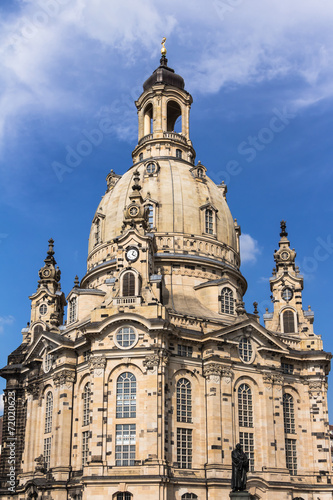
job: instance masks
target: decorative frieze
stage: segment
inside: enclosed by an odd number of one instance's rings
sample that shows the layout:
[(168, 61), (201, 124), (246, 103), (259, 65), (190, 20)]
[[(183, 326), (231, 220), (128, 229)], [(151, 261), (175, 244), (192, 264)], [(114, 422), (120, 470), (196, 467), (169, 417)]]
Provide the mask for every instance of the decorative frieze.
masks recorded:
[(158, 366), (159, 362), (159, 357), (157, 354), (153, 354), (145, 357), (143, 361), (143, 367), (144, 365), (147, 370), (153, 370)]
[(217, 384), (219, 382), (223, 372), (222, 368), (219, 364), (215, 363), (211, 363), (208, 365), (204, 366), (203, 373), (204, 376), (207, 380)]

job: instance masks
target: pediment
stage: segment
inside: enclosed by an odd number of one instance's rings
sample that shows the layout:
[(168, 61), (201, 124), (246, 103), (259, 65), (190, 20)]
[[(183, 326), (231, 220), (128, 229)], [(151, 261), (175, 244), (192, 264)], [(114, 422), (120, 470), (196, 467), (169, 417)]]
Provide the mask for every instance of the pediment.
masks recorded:
[(215, 340), (236, 345), (244, 337), (250, 338), (255, 342), (257, 351), (270, 351), (276, 353), (287, 354), (289, 351), (287, 346), (279, 339), (277, 335), (267, 330), (253, 319), (252, 318), (248, 318), (243, 321), (205, 335), (205, 340)]
[(74, 344), (73, 342), (67, 339), (64, 339), (62, 336), (55, 333), (47, 332), (41, 332), (30, 347), (25, 361), (26, 363), (36, 359), (41, 359), (43, 355), (46, 350), (51, 351), (59, 347), (65, 346)]

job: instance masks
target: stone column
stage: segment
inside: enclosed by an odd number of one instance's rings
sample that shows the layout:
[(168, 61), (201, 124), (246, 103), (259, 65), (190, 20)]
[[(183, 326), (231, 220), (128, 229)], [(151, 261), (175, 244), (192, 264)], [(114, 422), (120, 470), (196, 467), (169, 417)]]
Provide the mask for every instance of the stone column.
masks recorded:
[[(104, 397), (104, 384), (106, 360), (104, 355), (98, 356), (90, 356), (89, 364), (91, 375), (92, 418), (93, 423), (89, 446), (90, 454), (89, 466), (101, 466), (103, 463), (103, 425), (104, 407), (103, 403)], [(102, 474), (102, 469), (99, 470)]]
[(207, 465), (218, 464), (222, 464), (222, 425), (220, 388), (220, 384), (222, 369), (220, 365), (215, 363), (211, 363), (204, 366), (205, 387), (206, 409), (206, 432), (207, 454)]
[(284, 380), (282, 376), (283, 375), (275, 374), (271, 377), (273, 377), (273, 384), (272, 391), (274, 410), (273, 418), (275, 439), (274, 440), (275, 446), (271, 448), (275, 448), (275, 467), (279, 468), (284, 470), (280, 472), (286, 472), (285, 447), (284, 419), (283, 412), (283, 393), (282, 389)]

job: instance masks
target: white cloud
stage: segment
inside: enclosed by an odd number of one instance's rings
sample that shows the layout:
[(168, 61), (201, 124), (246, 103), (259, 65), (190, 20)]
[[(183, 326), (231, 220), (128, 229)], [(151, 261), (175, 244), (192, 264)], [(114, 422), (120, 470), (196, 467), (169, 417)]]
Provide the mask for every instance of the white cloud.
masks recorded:
[[(333, 61), (333, 11), (330, 0), (321, 0), (320, 6), (314, 2), (279, 0), (262, 1), (226, 0), (171, 0), (165, 3), (148, 0), (124, 0), (120, 2), (113, 0), (42, 0), (21, 0), (19, 12), (3, 18), (0, 22), (0, 84), (2, 88), (1, 99), (0, 140), (6, 132), (13, 135), (26, 114), (56, 111), (73, 114), (76, 108), (86, 110), (99, 97), (88, 91), (106, 77), (102, 70), (106, 62), (117, 72), (120, 60), (129, 67), (141, 60), (146, 61), (151, 57), (157, 62), (161, 36), (166, 35), (174, 55), (177, 50), (177, 67), (189, 83), (192, 91), (217, 92), (222, 86), (254, 84), (266, 80), (286, 78), (299, 79), (287, 97), (296, 107), (303, 107), (332, 95)], [(129, 135), (128, 124), (119, 124), (119, 136)], [(113, 76), (111, 71), (109, 80), (111, 96)]]
[(4, 414), (3, 413), (4, 407), (4, 403), (3, 398), (4, 394), (0, 394), (0, 415)]
[(250, 262), (252, 263), (256, 262), (257, 257), (261, 252), (261, 251), (258, 245), (258, 242), (254, 239), (248, 234), (242, 234), (240, 238), (240, 248), (241, 260), (242, 264)]
[(9, 315), (10, 316), (1, 317), (0, 315), (0, 334), (4, 333), (5, 327), (7, 325), (12, 325), (15, 319), (13, 316)]

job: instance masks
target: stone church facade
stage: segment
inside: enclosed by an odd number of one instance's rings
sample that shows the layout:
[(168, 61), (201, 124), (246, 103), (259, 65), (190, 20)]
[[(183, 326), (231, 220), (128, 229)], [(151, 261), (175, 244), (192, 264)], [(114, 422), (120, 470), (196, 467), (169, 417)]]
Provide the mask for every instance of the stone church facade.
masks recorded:
[(195, 159), (195, 152), (190, 138), (189, 119), (192, 96), (184, 89), (184, 80), (169, 67), (163, 50), (160, 65), (146, 81), (137, 103), (139, 139), (132, 154), (133, 164), (122, 177), (111, 170), (107, 177), (107, 189), (92, 220), (86, 274), (65, 297), (60, 287), (60, 272), (54, 257), (54, 242), (50, 239), (47, 255), (39, 274), (38, 289), (31, 297), (31, 324), (22, 330), (23, 340), (0, 373), (6, 380), (3, 443), (0, 471), (0, 498), (64, 500), (110, 499), (115, 500), (223, 500), (229, 498), (231, 473), (231, 451), (239, 441), (249, 458), (248, 489), (254, 500), (333, 499), (327, 403), (327, 380), (331, 355), (323, 350), (321, 337), (313, 332), (313, 311), (302, 307), (303, 279), (295, 263), (296, 253), (290, 246), (285, 221), (281, 223), (279, 248), (274, 254), (275, 266), (270, 283), (274, 309), (264, 315), (265, 327), (260, 324), (256, 305), (253, 315), (245, 311), (243, 299), (248, 284), (240, 271), (239, 227), (228, 209), (225, 184), (217, 185), (207, 176), (207, 168)]

